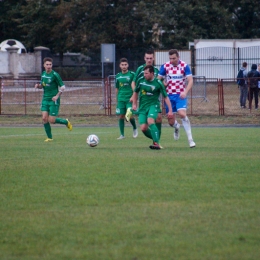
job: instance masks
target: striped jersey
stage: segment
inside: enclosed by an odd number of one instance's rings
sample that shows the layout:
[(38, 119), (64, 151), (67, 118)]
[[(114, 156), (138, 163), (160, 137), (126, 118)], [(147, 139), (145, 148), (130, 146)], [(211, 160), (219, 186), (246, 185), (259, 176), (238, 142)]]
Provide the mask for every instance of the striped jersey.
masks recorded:
[(166, 90), (168, 95), (175, 94), (179, 94), (185, 91), (185, 80), (187, 76), (191, 76), (192, 74), (189, 66), (183, 61), (179, 60), (179, 62), (177, 66), (174, 65), (170, 63), (170, 61), (162, 65), (159, 72), (159, 76), (166, 77), (167, 85)]

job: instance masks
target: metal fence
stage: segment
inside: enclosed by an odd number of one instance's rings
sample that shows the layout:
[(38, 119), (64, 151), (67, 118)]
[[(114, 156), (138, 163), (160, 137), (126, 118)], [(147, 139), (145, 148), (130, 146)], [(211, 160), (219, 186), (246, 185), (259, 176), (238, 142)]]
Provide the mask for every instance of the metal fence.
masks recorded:
[[(188, 96), (188, 108), (187, 113), (190, 115), (211, 115), (215, 116), (222, 115), (229, 116), (233, 115), (237, 116), (239, 115), (244, 116), (251, 115), (260, 116), (260, 110), (255, 110), (241, 109), (239, 101), (240, 91), (236, 83), (233, 78), (222, 79), (201, 77), (194, 76), (194, 85)], [(104, 80), (100, 79), (79, 81), (65, 81), (66, 89), (61, 98), (60, 114), (63, 115), (115, 115), (116, 102), (115, 85), (114, 76), (110, 76)], [(40, 79), (30, 80), (26, 79), (20, 80), (5, 80), (0, 78), (0, 115), (41, 115), (40, 108), (43, 90), (33, 88), (35, 84)], [(164, 105), (162, 101), (163, 112), (164, 110)]]
[[(62, 95), (61, 99), (60, 114), (77, 115), (81, 115), (85, 114), (90, 115), (105, 115), (104, 104), (104, 87), (103, 80), (99, 79), (93, 80), (81, 81), (63, 81), (66, 87), (66, 91)], [(43, 91), (39, 89), (35, 89), (34, 85), (39, 81), (35, 80), (2, 80), (1, 98), (0, 109), (0, 114), (15, 114), (32, 115), (40, 113), (40, 107)]]
[(252, 64), (260, 64), (260, 46), (253, 46), (249, 47), (240, 48), (222, 47), (212, 47), (202, 48), (196, 49), (192, 51), (191, 55), (194, 55), (195, 58), (190, 60), (192, 61), (190, 65), (192, 66), (194, 75), (204, 75), (207, 79), (214, 78), (231, 79), (232, 81), (236, 78), (238, 71), (241, 67), (243, 62), (246, 61), (248, 64), (248, 70), (250, 70)]
[[(193, 102), (196, 104), (201, 102), (205, 102), (207, 101), (206, 78), (202, 76), (194, 76), (194, 82), (192, 90), (189, 94), (188, 97), (190, 105), (190, 114), (192, 114), (192, 104)], [(107, 108), (109, 112), (106, 113), (110, 114), (113, 114), (115, 111), (116, 102), (115, 81), (115, 77), (114, 75), (110, 75), (107, 79), (105, 85), (107, 96), (105, 103)], [(161, 99), (163, 111), (165, 111), (164, 106), (164, 104)], [(197, 100), (195, 101), (191, 102), (191, 101), (195, 99)]]
[[(248, 62), (248, 69), (250, 69), (252, 64), (260, 64), (260, 46), (254, 46), (239, 48), (215, 46), (217, 47), (207, 47), (188, 50), (179, 50), (180, 58), (190, 65), (193, 75), (206, 77), (207, 80), (214, 78), (228, 79), (235, 80), (238, 71), (244, 61)], [(84, 79), (92, 77), (102, 77), (102, 64), (100, 61), (100, 55), (97, 55), (91, 59), (90, 58), (80, 62), (76, 62), (71, 56), (71, 61), (66, 63), (64, 60), (62, 67), (58, 62), (54, 62), (54, 69), (61, 75), (63, 79), (73, 80), (78, 79)], [(120, 58), (125, 57), (128, 59), (130, 70), (135, 71), (140, 65), (144, 64), (144, 57), (145, 49), (138, 48), (140, 49), (132, 49), (125, 50), (117, 49), (116, 52), (115, 73), (120, 72), (119, 63)], [(168, 50), (155, 50), (155, 66), (158, 68), (169, 59)], [(106, 77), (114, 73), (112, 63), (104, 63), (104, 75)], [(55, 61), (59, 60), (59, 56), (55, 56)]]

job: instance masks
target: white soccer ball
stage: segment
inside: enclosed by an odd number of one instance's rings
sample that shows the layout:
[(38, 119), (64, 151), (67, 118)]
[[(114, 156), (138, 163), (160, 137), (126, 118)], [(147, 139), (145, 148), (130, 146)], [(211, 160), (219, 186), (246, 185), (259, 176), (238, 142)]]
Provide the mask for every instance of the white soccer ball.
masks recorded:
[(92, 134), (88, 136), (86, 140), (86, 143), (91, 147), (96, 147), (99, 143), (99, 139), (97, 135), (93, 134)]

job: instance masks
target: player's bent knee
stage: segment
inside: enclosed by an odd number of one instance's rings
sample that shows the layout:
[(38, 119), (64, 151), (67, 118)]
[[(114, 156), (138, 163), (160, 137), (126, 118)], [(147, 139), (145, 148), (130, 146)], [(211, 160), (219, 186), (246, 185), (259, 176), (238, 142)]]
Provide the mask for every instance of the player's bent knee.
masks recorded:
[(169, 124), (172, 128), (175, 122), (175, 115), (167, 115), (168, 124)]
[(48, 119), (48, 122), (52, 124), (55, 124), (55, 119), (57, 118), (52, 117)]
[(182, 109), (177, 111), (179, 112), (178, 113), (181, 118), (185, 118), (186, 116), (186, 110)]
[(148, 127), (148, 125), (144, 124), (145, 125), (141, 125), (140, 128), (142, 132), (143, 132), (147, 131)]
[(49, 123), (48, 122), (48, 117), (42, 117), (42, 120), (43, 124)]

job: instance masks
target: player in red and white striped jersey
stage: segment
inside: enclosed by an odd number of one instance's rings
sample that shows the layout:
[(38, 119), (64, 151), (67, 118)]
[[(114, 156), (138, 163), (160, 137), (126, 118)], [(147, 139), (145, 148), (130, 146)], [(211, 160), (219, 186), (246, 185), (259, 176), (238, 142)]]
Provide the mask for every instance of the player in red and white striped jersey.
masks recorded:
[[(182, 119), (182, 123), (187, 135), (189, 143), (190, 149), (196, 146), (195, 142), (193, 141), (190, 122), (188, 118), (186, 113), (187, 107), (187, 97), (188, 93), (192, 87), (193, 83), (193, 79), (191, 71), (189, 66), (185, 62), (180, 60), (178, 51), (175, 49), (171, 49), (169, 52), (169, 57), (170, 61), (162, 65), (159, 72), (158, 77), (159, 79), (164, 80), (164, 84), (169, 98), (171, 102), (173, 113), (178, 113)], [(179, 123), (175, 120), (173, 127), (175, 128), (174, 133), (174, 139), (177, 140), (179, 139)], [(166, 105), (166, 112), (168, 112), (167, 107)], [(187, 85), (185, 84), (187, 80)]]

